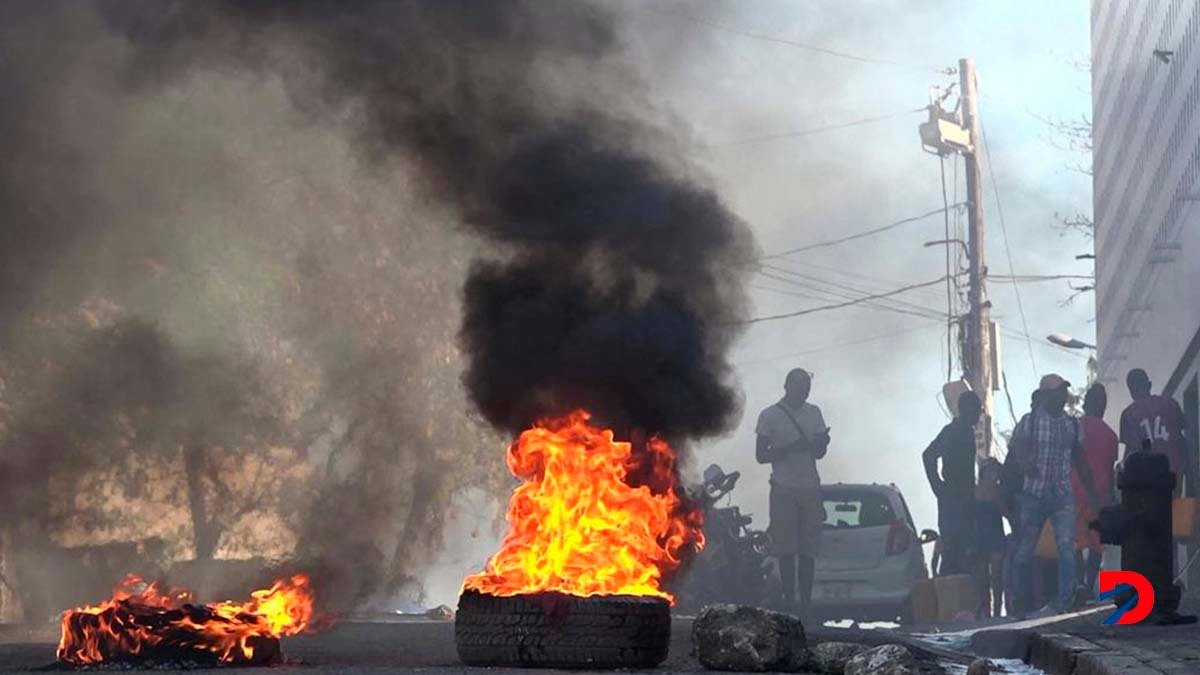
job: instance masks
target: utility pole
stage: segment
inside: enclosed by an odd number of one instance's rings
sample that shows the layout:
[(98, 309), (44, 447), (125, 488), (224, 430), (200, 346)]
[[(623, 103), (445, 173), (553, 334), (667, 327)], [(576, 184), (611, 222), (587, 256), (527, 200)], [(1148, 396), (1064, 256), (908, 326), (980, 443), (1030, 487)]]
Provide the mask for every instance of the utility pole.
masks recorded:
[[(981, 399), (983, 416), (976, 428), (977, 458), (981, 461), (992, 454), (993, 393), (995, 389), (996, 354), (994, 327), (990, 318), (990, 302), (987, 298), (982, 173), (979, 154), (982, 146), (982, 134), (979, 120), (975, 70), (972, 58), (964, 58), (959, 61), (960, 88), (959, 101), (961, 117), (956, 112), (943, 110), (942, 105), (954, 87), (931, 89), (928, 121), (920, 125), (919, 132), (923, 151), (943, 157), (953, 154), (962, 154), (965, 160), (968, 224), (967, 241), (949, 239), (927, 242), (925, 246), (957, 243), (964, 246), (969, 263), (968, 312), (961, 318), (960, 331), (962, 350), (963, 379)], [(938, 90), (946, 92), (939, 99), (932, 94)]]
[(967, 196), (969, 280), (968, 298), (970, 307), (966, 322), (964, 370), (967, 381), (983, 402), (983, 415), (977, 428), (977, 454), (981, 459), (991, 454), (992, 441), (993, 385), (995, 377), (992, 371), (990, 303), (987, 299), (986, 288), (987, 268), (985, 254), (985, 239), (982, 178), (980, 156), (982, 141), (979, 119), (974, 61), (968, 57), (959, 60), (960, 87), (964, 127), (968, 131), (970, 140), (969, 150), (964, 152)]

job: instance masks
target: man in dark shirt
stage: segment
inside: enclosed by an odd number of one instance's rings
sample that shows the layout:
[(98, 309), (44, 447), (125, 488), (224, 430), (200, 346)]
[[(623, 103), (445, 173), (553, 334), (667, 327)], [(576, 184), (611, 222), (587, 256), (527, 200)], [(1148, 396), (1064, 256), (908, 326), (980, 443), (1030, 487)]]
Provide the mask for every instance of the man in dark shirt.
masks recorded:
[[(972, 535), (974, 528), (976, 441), (974, 428), (981, 416), (981, 401), (975, 392), (967, 391), (959, 395), (957, 416), (945, 426), (922, 455), (925, 470), (932, 489), (938, 500), (939, 530), (943, 545), (943, 552), (939, 574), (960, 574), (972, 572), (970, 562)], [(942, 462), (939, 476), (938, 459)]]
[(1182, 494), (1182, 486), (1187, 482), (1189, 495), (1195, 491), (1195, 469), (1187, 454), (1184, 428), (1185, 417), (1179, 404), (1171, 397), (1152, 394), (1152, 382), (1144, 369), (1136, 368), (1128, 372), (1126, 382), (1132, 401), (1121, 414), (1119, 428), (1119, 441), (1125, 445), (1125, 457), (1142, 449), (1144, 441), (1149, 440), (1153, 452), (1164, 454), (1168, 457), (1171, 470), (1176, 473), (1176, 495)]

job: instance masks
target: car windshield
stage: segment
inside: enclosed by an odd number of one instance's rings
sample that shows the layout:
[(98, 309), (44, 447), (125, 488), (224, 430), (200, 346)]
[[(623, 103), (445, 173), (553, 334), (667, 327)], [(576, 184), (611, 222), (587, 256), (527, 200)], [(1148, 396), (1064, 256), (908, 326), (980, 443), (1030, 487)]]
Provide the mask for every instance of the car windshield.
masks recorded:
[(897, 519), (886, 495), (871, 491), (840, 491), (825, 493), (823, 501), (825, 514), (824, 529), (842, 529), (887, 526)]

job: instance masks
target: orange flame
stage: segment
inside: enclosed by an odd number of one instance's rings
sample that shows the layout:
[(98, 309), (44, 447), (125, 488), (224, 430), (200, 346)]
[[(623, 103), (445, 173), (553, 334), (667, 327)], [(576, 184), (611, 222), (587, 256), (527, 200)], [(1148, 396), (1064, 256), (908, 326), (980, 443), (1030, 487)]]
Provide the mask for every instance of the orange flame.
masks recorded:
[(156, 584), (131, 574), (116, 587), (111, 598), (98, 605), (82, 607), (64, 612), (57, 655), (59, 662), (81, 665), (123, 660), (161, 650), (171, 650), (178, 658), (193, 655), (210, 657), (221, 663), (255, 663), (255, 650), (265, 640), (298, 634), (311, 625), (314, 615), (312, 590), (308, 576), (298, 575), (275, 582), (270, 589), (253, 591), (250, 601), (195, 605), (193, 595), (187, 590), (161, 591)]
[(525, 482), (513, 492), (507, 514), (510, 528), (499, 550), (489, 561), (484, 572), (466, 577), (464, 589), (500, 596), (554, 591), (577, 596), (608, 595), (658, 596), (674, 602), (672, 595), (659, 587), (665, 575), (679, 566), (682, 555), (702, 548), (701, 512), (687, 507), (678, 495), (674, 452), (665, 441), (654, 436), (646, 441), (645, 452), (634, 453), (631, 443), (614, 441), (613, 432), (588, 425), (589, 414), (579, 409), (564, 418), (545, 421), (522, 433), (506, 455), (510, 471)]

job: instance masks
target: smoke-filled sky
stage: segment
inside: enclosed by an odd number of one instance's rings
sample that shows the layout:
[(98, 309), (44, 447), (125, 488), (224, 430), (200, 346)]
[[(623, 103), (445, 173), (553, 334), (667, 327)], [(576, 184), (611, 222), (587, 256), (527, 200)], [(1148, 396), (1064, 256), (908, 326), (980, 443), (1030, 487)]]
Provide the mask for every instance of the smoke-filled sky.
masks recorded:
[[(905, 114), (882, 121), (808, 136), (741, 143), (737, 141), (879, 117), (925, 106), (928, 87), (958, 80), (918, 66), (954, 67), (961, 56), (975, 57), (981, 106), (1015, 274), (1091, 274), (1090, 264), (1073, 258), (1091, 249), (1087, 239), (1053, 229), (1054, 213), (1090, 213), (1091, 178), (1066, 167), (1087, 159), (1052, 147), (1045, 138), (1053, 135), (1034, 115), (1068, 119), (1090, 114), (1090, 75), (1076, 66), (1090, 55), (1088, 2), (1065, 3), (833, 2), (699, 2), (626, 5), (631, 56), (653, 73), (658, 103), (675, 111), (691, 129), (695, 158), (717, 175), (722, 193), (751, 226), (765, 254), (862, 231), (942, 207), (938, 158), (921, 152), (916, 132), (924, 113)], [(833, 428), (830, 454), (819, 465), (824, 482), (895, 482), (903, 491), (919, 528), (936, 527), (936, 511), (918, 457), (947, 418), (937, 399), (946, 374), (945, 329), (935, 321), (869, 307), (855, 307), (751, 326), (735, 348), (733, 358), (745, 396), (745, 410), (737, 429), (726, 438), (699, 445), (698, 470), (710, 460), (743, 471), (743, 486), (734, 497), (765, 526), (767, 469), (753, 462), (753, 431), (757, 412), (780, 397), (787, 369), (802, 366), (815, 374), (812, 398)], [(771, 261), (796, 273), (776, 275), (805, 285), (758, 276), (750, 281), (755, 315), (774, 314), (837, 301), (811, 290), (828, 282), (879, 292), (943, 275), (944, 249), (923, 249), (922, 242), (944, 238), (944, 220), (936, 215), (869, 238)], [(1057, 331), (1089, 341), (1093, 334), (1091, 294), (1060, 307), (1071, 292), (1064, 280), (1020, 286), (1036, 373), (1011, 284), (990, 283), (993, 316), (1003, 329), (1001, 356), (1019, 418), (1041, 373), (1057, 371), (1078, 385), (1085, 381), (1085, 358), (1050, 346), (1044, 336)], [(988, 263), (992, 275), (1010, 274), (992, 181), (985, 172)], [(905, 66), (859, 62), (745, 35), (775, 37)], [(944, 312), (945, 289), (937, 285), (898, 298)], [(995, 420), (1001, 430), (1013, 425), (1003, 392), (997, 392)], [(960, 165), (957, 201), (953, 192), (953, 164), (946, 162), (951, 202), (964, 200)]]
[[(486, 471), (500, 472), (501, 444), (479, 421), (515, 427), (532, 411), (555, 410), (577, 385), (618, 424), (650, 422), (687, 439), (693, 472), (713, 460), (745, 474), (736, 498), (766, 526), (766, 470), (751, 460), (757, 411), (778, 398), (787, 369), (807, 367), (835, 441), (821, 469), (825, 481), (897, 482), (922, 529), (936, 520), (918, 456), (946, 419), (936, 398), (947, 368), (944, 323), (867, 305), (753, 325), (733, 341), (739, 318), (783, 312), (940, 277), (945, 253), (920, 244), (944, 236), (941, 217), (927, 218), (870, 238), (774, 260), (776, 278), (747, 275), (748, 308), (736, 292), (737, 264), (752, 251), (747, 230), (765, 255), (880, 226), (943, 206), (937, 158), (921, 152), (916, 131), (929, 86), (958, 80), (935, 71), (975, 57), (1000, 204), (987, 177), (988, 262), (993, 275), (1010, 273), (997, 207), (1002, 205), (1016, 274), (1087, 274), (1090, 267), (1073, 259), (1089, 242), (1053, 230), (1054, 212), (1090, 211), (1090, 179), (1067, 168), (1081, 159), (1052, 147), (1036, 115), (1071, 118), (1090, 111), (1089, 77), (1073, 65), (1089, 54), (1087, 3), (783, 2), (601, 0), (597, 5), (497, 3), (472, 15), (468, 3), (358, 3), (367, 14), (339, 20), (323, 2), (244, 6), (237, 3), (61, 3), (7, 7), (0, 127), (12, 141), (0, 188), (6, 215), (0, 307), (7, 362), (33, 385), (8, 376), (4, 420), (16, 458), (6, 478), (16, 484), (48, 463), (38, 449), (67, 447), (60, 435), (91, 433), (39, 417), (42, 399), (63, 402), (60, 413), (95, 410), (95, 396), (146, 370), (144, 343), (156, 345), (173, 395), (166, 405), (154, 387), (127, 401), (132, 408), (157, 410), (132, 436), (176, 451), (182, 432), (206, 444), (287, 443), (330, 475), (301, 506), (299, 537), (335, 544), (357, 563), (360, 544), (392, 561), (378, 578), (449, 569), (430, 589), (431, 599), (447, 603), (463, 573), (480, 566), (495, 541), (473, 521), (490, 519)], [(994, 317), (1004, 327), (1003, 364), (1019, 414), (1040, 373), (1054, 370), (1082, 383), (1084, 360), (1045, 344), (1049, 331), (1092, 337), (1090, 295), (1064, 308), (1065, 281), (1021, 286), (1031, 350), (1011, 286), (991, 284)], [(593, 303), (550, 344), (548, 363), (573, 375), (560, 381), (528, 357), (524, 329), (496, 307), (579, 306)], [(251, 371), (265, 383), (242, 430), (212, 435), (232, 418), (223, 408), (194, 406)], [(64, 324), (62, 353), (89, 354), (70, 341), (82, 329), (102, 366), (72, 373), (38, 337), (58, 320)], [(944, 289), (932, 286), (898, 299), (944, 312)], [(426, 553), (444, 515), (451, 520), (447, 558)], [(646, 211), (661, 215), (657, 229), (612, 230)], [(888, 119), (808, 136), (789, 133), (883, 116)], [(403, 546), (412, 532), (428, 533), (412, 561)], [(1002, 429), (1012, 424), (1001, 392), (995, 418)], [(625, 375), (613, 379), (596, 366), (598, 353)], [(843, 58), (775, 40), (816, 45), (858, 58)], [(93, 457), (80, 445), (61, 465)], [(112, 343), (125, 361), (108, 366)], [(654, 375), (628, 369), (652, 361)], [(470, 320), (454, 342), (464, 308)]]

